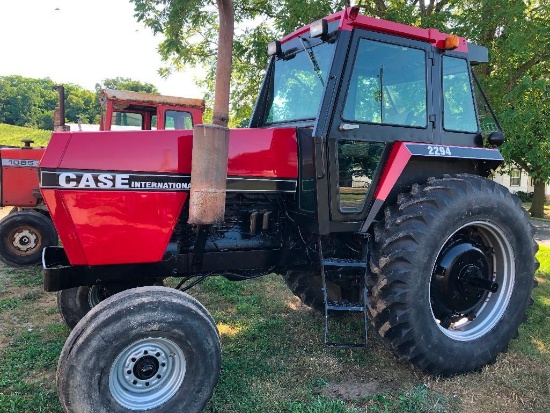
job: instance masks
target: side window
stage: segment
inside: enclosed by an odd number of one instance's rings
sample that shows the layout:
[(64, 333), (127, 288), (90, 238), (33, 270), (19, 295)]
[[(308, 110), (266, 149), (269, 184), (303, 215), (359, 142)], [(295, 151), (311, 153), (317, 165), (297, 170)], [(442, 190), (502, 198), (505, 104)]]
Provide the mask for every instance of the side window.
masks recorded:
[(165, 129), (193, 129), (193, 123), (192, 118), (190, 113), (185, 111), (167, 110), (165, 113)]
[(111, 126), (111, 130), (143, 130), (143, 118), (142, 114), (138, 113), (122, 112), (113, 112)]
[(338, 145), (338, 155), (339, 177), (338, 185), (340, 205), (340, 211), (349, 213), (361, 211), (365, 200), (371, 186), (372, 178), (380, 162), (385, 145), (384, 143), (376, 142), (352, 141), (339, 140)]
[(427, 123), (426, 107), (427, 103), (426, 80), (426, 53), (422, 50), (365, 39), (360, 39), (351, 79), (345, 102), (343, 117), (347, 121), (418, 127), (426, 127)]
[(443, 125), (445, 130), (463, 132), (467, 132), (476, 133), (478, 129), (470, 79), (467, 61), (463, 59), (447, 56), (443, 56), (443, 110), (444, 108)]

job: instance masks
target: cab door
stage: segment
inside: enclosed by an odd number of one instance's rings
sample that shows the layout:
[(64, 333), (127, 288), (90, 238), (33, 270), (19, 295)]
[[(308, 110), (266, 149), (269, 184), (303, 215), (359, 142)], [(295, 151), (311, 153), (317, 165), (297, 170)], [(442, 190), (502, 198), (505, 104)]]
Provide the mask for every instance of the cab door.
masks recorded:
[(394, 141), (420, 142), (432, 142), (434, 122), (431, 91), (433, 64), (432, 48), (427, 43), (361, 30), (354, 30), (341, 84), (327, 141), (328, 178), (331, 222), (357, 222), (365, 219), (384, 163)]

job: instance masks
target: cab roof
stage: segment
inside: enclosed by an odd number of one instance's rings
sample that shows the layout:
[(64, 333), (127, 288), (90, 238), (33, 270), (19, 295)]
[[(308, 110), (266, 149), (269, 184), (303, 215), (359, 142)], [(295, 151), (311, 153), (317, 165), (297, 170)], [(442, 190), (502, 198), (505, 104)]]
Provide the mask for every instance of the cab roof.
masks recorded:
[[(440, 49), (445, 49), (445, 40), (452, 35), (443, 33), (436, 29), (431, 28), (425, 29), (394, 22), (359, 14), (359, 8), (355, 6), (347, 8), (324, 18), (328, 23), (338, 22), (338, 26), (337, 30), (351, 31), (356, 28), (369, 30), (405, 38), (427, 42)], [(296, 37), (309, 32), (311, 26), (307, 25), (282, 38), (280, 43), (284, 43)], [(468, 53), (468, 44), (465, 38), (457, 36), (458, 42), (458, 46), (454, 50), (458, 52)]]
[(109, 89), (105, 89), (101, 91), (100, 101), (102, 105), (108, 100), (113, 101), (116, 103), (125, 103), (130, 102), (135, 104), (150, 105), (154, 106), (161, 105), (178, 106), (188, 108), (198, 109), (204, 112), (205, 106), (204, 100), (191, 98), (177, 97), (154, 94), (129, 91), (124, 91)]

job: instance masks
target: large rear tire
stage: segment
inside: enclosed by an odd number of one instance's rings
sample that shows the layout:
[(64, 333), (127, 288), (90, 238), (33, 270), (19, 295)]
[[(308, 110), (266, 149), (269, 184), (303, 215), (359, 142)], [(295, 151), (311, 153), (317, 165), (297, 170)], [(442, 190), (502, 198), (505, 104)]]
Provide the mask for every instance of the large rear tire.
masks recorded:
[[(324, 312), (324, 297), (322, 289), (322, 279), (320, 274), (320, 270), (289, 270), (283, 277), (287, 285), (294, 295), (298, 297), (303, 304), (317, 311)], [(354, 277), (336, 277), (331, 272), (342, 270), (340, 269), (325, 270), (328, 274), (326, 280), (328, 300), (335, 302), (346, 301), (355, 302), (359, 301), (359, 296), (361, 289), (359, 286), (362, 274), (357, 275)]]
[[(289, 270), (283, 277), (287, 285), (294, 295), (300, 299), (303, 304), (317, 311), (324, 311), (324, 298), (322, 288), (322, 280), (319, 271), (309, 270), (305, 271), (293, 270)], [(327, 292), (332, 301), (339, 301), (341, 296), (341, 291), (338, 286), (328, 281), (327, 284)]]
[(42, 251), (44, 247), (57, 245), (58, 241), (58, 236), (52, 221), (46, 216), (31, 209), (12, 213), (5, 218), (0, 223), (0, 260), (6, 264), (13, 267), (19, 267), (31, 265), (36, 265), (41, 263)]
[(369, 310), (375, 329), (386, 346), (402, 359), (431, 374), (447, 376), (477, 370), (495, 361), (498, 354), (506, 350), (511, 339), (517, 335), (518, 327), (523, 321), (535, 281), (533, 276), (538, 264), (534, 256), (538, 248), (533, 239), (534, 231), (527, 214), (522, 208), (519, 200), (506, 189), (492, 181), (474, 175), (458, 175), (429, 180), (425, 185), (414, 185), (410, 193), (399, 195), (397, 204), (386, 209), (384, 221), (375, 226), (375, 246), (370, 262), (375, 284), (369, 292)]
[(88, 313), (70, 334), (60, 355), (57, 372), (57, 392), (64, 411), (76, 413), (126, 413), (145, 410), (150, 413), (194, 413), (202, 411), (214, 391), (219, 376), (221, 359), (220, 341), (216, 326), (207, 311), (197, 300), (182, 292), (164, 287), (142, 287), (122, 292), (101, 302)]

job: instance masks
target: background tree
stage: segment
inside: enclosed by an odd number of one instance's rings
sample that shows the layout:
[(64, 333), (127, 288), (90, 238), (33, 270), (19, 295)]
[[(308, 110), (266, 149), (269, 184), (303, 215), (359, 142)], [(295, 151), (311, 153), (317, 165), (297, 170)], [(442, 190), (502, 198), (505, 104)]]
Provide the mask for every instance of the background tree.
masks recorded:
[(534, 194), (531, 214), (536, 217), (544, 216), (545, 187), (550, 179), (550, 161), (549, 129), (546, 121), (550, 104), (547, 91), (550, 84), (550, 49), (548, 45), (550, 41), (550, 1), (518, 0), (483, 0), (481, 1), (466, 1), (454, 6), (453, 12), (458, 32), (490, 49), (490, 64), (481, 66), (478, 72), (505, 131), (506, 140), (501, 149), (509, 166), (516, 165), (522, 168), (533, 178)]
[[(55, 107), (59, 105), (58, 94), (53, 88), (55, 84), (50, 78), (39, 79), (27, 78), (19, 76), (5, 76), (0, 78), (0, 122), (19, 126), (23, 126), (53, 130), (53, 115)], [(83, 123), (97, 123), (99, 116), (99, 103), (94, 93), (77, 85), (65, 84), (66, 121), (76, 123), (80, 118)]]
[(104, 79), (101, 83), (97, 83), (95, 87), (97, 93), (98, 92), (105, 88), (112, 89), (130, 91), (149, 93), (154, 93), (158, 94), (159, 92), (155, 85), (151, 84), (152, 83), (143, 82), (129, 78), (121, 77), (117, 77), (115, 78), (110, 78)]

